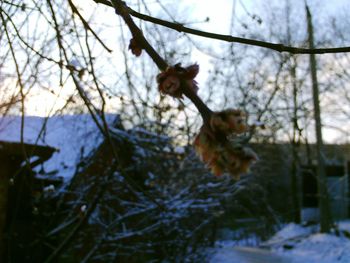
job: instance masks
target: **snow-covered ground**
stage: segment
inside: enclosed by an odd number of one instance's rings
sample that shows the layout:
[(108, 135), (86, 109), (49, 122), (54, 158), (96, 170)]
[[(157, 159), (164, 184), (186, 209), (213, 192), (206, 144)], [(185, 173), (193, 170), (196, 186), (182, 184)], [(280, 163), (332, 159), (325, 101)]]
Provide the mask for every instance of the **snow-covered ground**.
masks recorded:
[(346, 237), (345, 232), (350, 234), (350, 221), (343, 221), (338, 223), (339, 232), (337, 236), (335, 233), (327, 234), (318, 233), (318, 226), (303, 227), (295, 224), (289, 224), (273, 236), (269, 241), (273, 250), (279, 254), (289, 256), (293, 258), (293, 262), (328, 263), (338, 262), (345, 263), (350, 263), (350, 236)]
[(219, 247), (217, 247), (210, 260), (211, 263), (217, 263), (240, 262), (238, 263), (251, 262), (277, 262), (308, 263), (350, 263), (350, 220), (348, 221), (342, 221), (338, 223), (339, 230), (337, 233), (327, 234), (318, 233), (318, 226), (309, 226), (305, 227), (291, 223), (286, 225), (269, 240), (260, 245), (262, 249), (247, 249), (239, 247), (234, 248), (229, 242), (219, 242)]
[[(50, 173), (62, 177), (67, 181), (71, 178), (76, 170), (77, 166), (81, 159), (87, 156), (102, 142), (103, 138), (91, 116), (87, 114), (85, 115), (72, 115), (54, 116), (47, 119), (40, 117), (26, 116), (24, 122), (24, 142), (34, 144), (51, 146), (58, 150), (49, 160), (44, 163), (43, 168), (46, 173)], [(21, 128), (21, 117), (17, 116), (5, 116), (0, 119), (0, 141), (20, 142)], [(107, 122), (112, 123), (117, 115), (106, 115)]]

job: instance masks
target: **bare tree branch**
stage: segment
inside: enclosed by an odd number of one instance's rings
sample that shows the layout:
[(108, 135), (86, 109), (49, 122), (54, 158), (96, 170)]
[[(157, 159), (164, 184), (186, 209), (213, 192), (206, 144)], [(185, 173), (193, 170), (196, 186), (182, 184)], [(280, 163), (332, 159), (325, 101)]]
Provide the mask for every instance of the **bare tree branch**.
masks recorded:
[[(180, 23), (175, 23), (164, 20), (143, 14), (138, 12), (134, 10), (127, 6), (128, 13), (132, 16), (148, 22), (149, 22), (173, 29), (177, 31), (191, 34), (203, 37), (208, 38), (234, 43), (238, 43), (255, 46), (261, 47), (273, 50), (279, 52), (288, 52), (294, 54), (316, 54), (337, 53), (341, 53), (350, 52), (350, 47), (323, 48), (301, 48), (263, 41), (232, 36), (219, 34), (198, 30), (187, 27)], [(109, 1), (103, 0), (93, 0), (97, 3), (100, 3), (109, 6), (113, 6)]]

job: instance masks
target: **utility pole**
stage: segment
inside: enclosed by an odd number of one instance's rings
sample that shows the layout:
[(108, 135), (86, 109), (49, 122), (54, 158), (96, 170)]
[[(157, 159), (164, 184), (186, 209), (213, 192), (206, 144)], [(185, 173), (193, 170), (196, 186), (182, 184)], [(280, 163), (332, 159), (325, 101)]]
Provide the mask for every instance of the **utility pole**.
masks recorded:
[[(319, 202), (320, 220), (320, 230), (323, 234), (329, 232), (332, 224), (331, 219), (331, 214), (328, 196), (327, 181), (325, 170), (325, 163), (323, 155), (322, 125), (321, 120), (321, 115), (319, 97), (319, 92), (317, 76), (317, 70), (315, 54), (310, 54), (310, 65), (312, 85), (314, 112), (316, 139), (317, 165), (318, 191)], [(310, 11), (306, 3), (305, 5), (307, 17), (308, 33), (309, 48), (312, 49), (314, 48), (313, 30), (312, 19)]]

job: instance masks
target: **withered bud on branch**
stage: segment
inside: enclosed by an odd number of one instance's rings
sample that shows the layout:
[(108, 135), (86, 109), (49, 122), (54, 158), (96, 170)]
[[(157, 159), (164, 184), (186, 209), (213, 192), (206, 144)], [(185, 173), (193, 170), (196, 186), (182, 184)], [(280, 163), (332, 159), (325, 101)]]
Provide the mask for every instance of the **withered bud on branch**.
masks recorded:
[(247, 122), (246, 114), (240, 110), (230, 109), (213, 113), (210, 120), (210, 126), (203, 125), (194, 141), (194, 146), (197, 153), (201, 159), (211, 170), (214, 175), (219, 176), (226, 172), (232, 175), (235, 179), (239, 179), (241, 174), (247, 173), (252, 163), (256, 161), (258, 158), (254, 151), (240, 142), (239, 140), (228, 140), (227, 135), (238, 135), (248, 131), (249, 129)]
[(133, 54), (137, 57), (139, 57), (141, 55), (142, 51), (142, 47), (140, 46), (135, 38), (131, 38), (129, 44), (128, 49), (131, 50), (132, 54)]
[(195, 93), (197, 93), (198, 89), (197, 83), (194, 79), (199, 71), (199, 65), (197, 64), (192, 65), (185, 68), (181, 67), (180, 63), (168, 68), (157, 76), (158, 87), (160, 92), (171, 96), (175, 98), (183, 98), (183, 92), (181, 86), (185, 85)]
[(226, 110), (218, 112), (214, 112), (211, 117), (210, 122), (210, 126), (213, 132), (219, 132), (226, 135), (233, 134), (231, 133), (240, 134), (248, 131), (247, 121), (247, 117), (246, 113), (240, 110), (234, 109), (226, 109)]

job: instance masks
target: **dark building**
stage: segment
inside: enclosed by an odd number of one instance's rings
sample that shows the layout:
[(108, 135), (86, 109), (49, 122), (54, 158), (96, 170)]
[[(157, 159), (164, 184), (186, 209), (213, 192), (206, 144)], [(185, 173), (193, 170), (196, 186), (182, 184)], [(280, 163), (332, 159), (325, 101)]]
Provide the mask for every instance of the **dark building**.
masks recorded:
[[(317, 162), (315, 147), (314, 145), (302, 145), (296, 146), (296, 154), (293, 158), (293, 149), (291, 144), (253, 144), (252, 146), (258, 154), (260, 159), (252, 173), (259, 177), (264, 177), (270, 183), (266, 183), (267, 192), (272, 204), (282, 215), (292, 214), (293, 204), (293, 197), (297, 205), (301, 217), (301, 221), (318, 221), (319, 217), (318, 212), (317, 183), (317, 178), (316, 174)], [(326, 164), (327, 183), (332, 215), (335, 220), (349, 217), (350, 213), (350, 204), (349, 200), (350, 186), (348, 171), (350, 166), (350, 145), (332, 145), (328, 144), (324, 146), (323, 153)], [(294, 189), (292, 183), (293, 175), (296, 181)], [(294, 170), (293, 163), (295, 164)]]
[(23, 258), (23, 255), (30, 255), (30, 253), (24, 253), (23, 249), (29, 248), (28, 244), (34, 240), (35, 232), (33, 225), (33, 217), (35, 213), (33, 204), (33, 200), (36, 190), (48, 184), (57, 183), (44, 178), (38, 179), (32, 169), (50, 158), (56, 149), (49, 147), (30, 144), (0, 141), (0, 232), (0, 250), (1, 262), (10, 262), (9, 255), (11, 255), (11, 262), (35, 262), (35, 258)]

